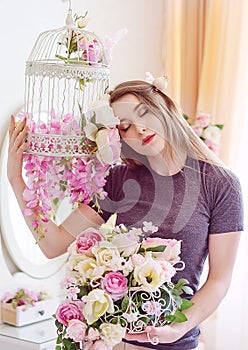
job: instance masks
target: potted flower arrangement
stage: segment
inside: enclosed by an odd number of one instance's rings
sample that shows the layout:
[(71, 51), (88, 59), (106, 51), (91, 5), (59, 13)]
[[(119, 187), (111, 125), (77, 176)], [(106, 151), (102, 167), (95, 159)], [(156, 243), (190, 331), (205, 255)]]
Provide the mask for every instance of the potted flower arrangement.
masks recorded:
[(225, 125), (221, 124), (215, 124), (211, 123), (211, 118), (210, 114), (203, 112), (199, 112), (192, 123), (189, 122), (189, 118), (188, 116), (184, 114), (184, 117), (188, 122), (194, 131), (204, 142), (208, 147), (211, 150), (217, 155), (219, 154), (219, 150), (221, 137), (221, 131)]
[[(187, 320), (183, 311), (194, 304), (186, 298), (181, 297), (182, 293), (193, 294), (186, 279), (179, 279), (175, 285), (171, 280), (178, 270), (184, 269), (184, 263), (180, 258), (181, 242), (174, 239), (144, 238), (144, 234), (154, 233), (158, 229), (150, 223), (144, 222), (144, 227), (129, 229), (123, 225), (115, 226), (116, 215), (112, 215), (106, 224), (101, 225), (98, 230), (90, 228), (78, 235), (76, 241), (70, 245), (68, 250), (70, 255), (67, 265), (67, 271), (64, 281), (64, 285), (66, 292), (66, 299), (59, 306), (54, 316), (58, 334), (56, 350), (63, 349), (69, 349), (73, 350), (82, 349), (88, 350), (105, 349), (111, 350), (116, 344), (120, 343), (126, 332), (134, 333), (143, 331), (147, 325), (161, 326), (176, 322), (183, 322)], [(150, 339), (151, 343), (156, 344), (156, 339)]]
[(58, 299), (50, 297), (48, 291), (42, 290), (37, 291), (24, 288), (19, 288), (14, 292), (6, 291), (1, 300), (2, 320), (4, 322), (16, 326), (21, 326), (32, 323), (40, 321), (51, 317), (58, 302)]

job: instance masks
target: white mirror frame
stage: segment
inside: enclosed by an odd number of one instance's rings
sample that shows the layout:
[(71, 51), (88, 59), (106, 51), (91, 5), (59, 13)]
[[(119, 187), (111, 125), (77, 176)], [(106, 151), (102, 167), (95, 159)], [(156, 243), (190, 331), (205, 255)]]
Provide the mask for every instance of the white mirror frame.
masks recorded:
[[(5, 204), (9, 199), (9, 195), (8, 193), (11, 188), (7, 178), (7, 157), (8, 137), (8, 133), (4, 140), (1, 152), (0, 163), (0, 209), (1, 229), (5, 244), (12, 259), (19, 269), (27, 274), (32, 277), (41, 279), (49, 277), (53, 275), (62, 268), (67, 258), (67, 254), (64, 254), (56, 258), (48, 260), (43, 264), (38, 264), (34, 261), (29, 260), (24, 254), (21, 250), (15, 238), (14, 231), (14, 227), (15, 223), (9, 209), (10, 206)], [(28, 225), (26, 230), (29, 230)]]

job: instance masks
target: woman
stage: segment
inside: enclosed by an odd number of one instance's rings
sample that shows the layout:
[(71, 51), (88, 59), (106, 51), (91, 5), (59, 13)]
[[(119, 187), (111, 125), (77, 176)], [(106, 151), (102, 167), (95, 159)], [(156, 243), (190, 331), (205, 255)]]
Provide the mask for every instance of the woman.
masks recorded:
[[(100, 204), (103, 211), (100, 217), (90, 206), (82, 205), (77, 209), (58, 227), (50, 221), (46, 225), (47, 230), (46, 238), (38, 242), (43, 252), (50, 258), (65, 252), (67, 247), (78, 233), (90, 225), (100, 226), (113, 212), (117, 212), (117, 224), (123, 223), (128, 226), (137, 226), (144, 221), (150, 221), (158, 227), (158, 231), (150, 237), (173, 238), (181, 241), (181, 258), (185, 264), (185, 269), (176, 274), (177, 279), (183, 277), (187, 279), (194, 292), (192, 299), (194, 306), (185, 311), (188, 321), (163, 327), (149, 327), (141, 334), (126, 334), (126, 340), (115, 349), (128, 350), (154, 349), (165, 350), (190, 350), (197, 347), (199, 334), (199, 324), (214, 312), (226, 294), (230, 283), (241, 231), (243, 230), (242, 204), (241, 192), (238, 179), (231, 171), (227, 170), (190, 128), (173, 101), (154, 85), (143, 81), (133, 81), (120, 84), (110, 93), (110, 103), (120, 122), (118, 128), (122, 141), (122, 156), (124, 163), (113, 168), (107, 180), (106, 189), (109, 197)], [(10, 129), (8, 168), (8, 176), (21, 208), (25, 207), (22, 195), (25, 185), (21, 175), (22, 153), (28, 147), (24, 141), (27, 134), (27, 128), (24, 121), (16, 127), (12, 118)], [(198, 291), (199, 282), (205, 260), (209, 256), (209, 272), (206, 281)], [(157, 337), (160, 342), (156, 346), (148, 342), (147, 333), (151, 339)], [(25, 217), (31, 231), (35, 217)]]

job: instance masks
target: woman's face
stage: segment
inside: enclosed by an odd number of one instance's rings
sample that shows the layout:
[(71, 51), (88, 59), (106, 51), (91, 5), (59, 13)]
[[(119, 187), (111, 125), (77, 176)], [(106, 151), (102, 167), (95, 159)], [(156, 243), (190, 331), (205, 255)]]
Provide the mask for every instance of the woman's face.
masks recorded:
[(137, 97), (131, 94), (127, 94), (112, 104), (112, 107), (115, 115), (119, 118), (120, 122), (118, 128), (121, 138), (133, 149), (140, 154), (150, 157), (156, 156), (162, 152), (165, 146), (164, 133), (164, 127), (162, 123), (155, 115), (151, 113), (145, 105), (141, 103)]

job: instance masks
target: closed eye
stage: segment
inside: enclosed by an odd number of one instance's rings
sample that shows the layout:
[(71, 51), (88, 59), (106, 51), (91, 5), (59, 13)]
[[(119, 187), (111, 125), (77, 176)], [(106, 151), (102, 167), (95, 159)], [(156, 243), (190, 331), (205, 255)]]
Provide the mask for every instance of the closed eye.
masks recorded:
[(121, 127), (117, 128), (120, 130), (118, 131), (126, 132), (130, 127), (130, 125), (129, 125), (125, 127)]

